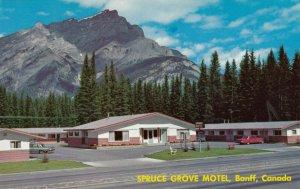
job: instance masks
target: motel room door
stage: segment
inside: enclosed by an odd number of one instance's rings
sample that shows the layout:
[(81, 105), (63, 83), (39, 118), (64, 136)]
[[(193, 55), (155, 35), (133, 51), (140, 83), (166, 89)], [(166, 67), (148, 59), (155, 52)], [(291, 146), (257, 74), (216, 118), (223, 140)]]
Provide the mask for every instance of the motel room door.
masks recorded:
[(148, 144), (153, 144), (158, 143), (158, 135), (157, 137), (158, 132), (157, 129), (148, 129), (146, 130), (145, 128), (144, 133), (144, 142)]
[(227, 130), (226, 133), (226, 141), (234, 141), (234, 137), (233, 132), (232, 130)]
[(167, 130), (165, 129), (161, 129), (161, 143), (165, 144), (166, 142), (167, 144)]

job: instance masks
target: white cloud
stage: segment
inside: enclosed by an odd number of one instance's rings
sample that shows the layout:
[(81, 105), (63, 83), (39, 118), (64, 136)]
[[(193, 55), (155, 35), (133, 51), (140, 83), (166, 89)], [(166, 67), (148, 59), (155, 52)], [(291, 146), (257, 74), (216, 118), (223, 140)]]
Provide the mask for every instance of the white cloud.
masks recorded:
[(119, 14), (127, 18), (131, 22), (135, 24), (140, 24), (148, 22), (156, 22), (166, 24), (170, 23), (179, 19), (184, 19), (189, 15), (194, 14), (201, 7), (217, 3), (220, 0), (191, 0), (187, 1), (177, 0), (167, 0), (169, 1), (161, 0), (151, 0), (153, 1), (145, 0), (129, 0), (125, 1), (115, 0), (63, 0), (66, 2), (74, 2), (78, 3), (83, 7), (94, 7), (108, 9), (112, 10), (114, 9), (118, 10)]
[(44, 16), (49, 16), (49, 13), (44, 11), (39, 11), (38, 13), (37, 11), (37, 15)]
[(266, 31), (272, 31), (279, 30), (285, 28), (286, 28), (286, 24), (282, 23), (283, 22), (279, 19), (277, 19), (271, 22), (265, 22), (262, 27), (263, 30)]
[[(210, 62), (212, 53), (215, 51), (217, 51), (218, 52), (219, 60), (221, 67), (225, 67), (226, 61), (230, 61), (231, 62), (234, 58), (236, 62), (239, 65), (245, 53), (246, 49), (242, 49), (239, 47), (232, 48), (232, 49), (227, 51), (222, 47), (217, 46), (210, 49), (204, 54), (203, 58), (204, 58), (206, 62)], [(262, 59), (266, 59), (268, 54), (270, 51), (271, 49), (275, 50), (273, 49), (275, 48), (262, 48), (254, 51), (256, 57)]]
[(5, 35), (2, 33), (0, 33), (0, 38), (4, 37)]
[(241, 26), (243, 24), (244, 24), (247, 19), (246, 17), (242, 17), (244, 18), (240, 18), (229, 23), (228, 27), (231, 28), (235, 28)]
[(258, 15), (263, 15), (268, 13), (275, 12), (275, 9), (277, 8), (273, 7), (267, 7), (269, 8), (265, 8), (257, 10), (255, 14)]
[(271, 49), (274, 51), (272, 52), (276, 52), (276, 48), (260, 48), (262, 49), (255, 50), (254, 53), (257, 59), (259, 58), (260, 59), (267, 59), (267, 57)]
[(65, 15), (70, 16), (74, 16), (76, 14), (74, 12), (67, 10), (66, 12), (65, 10)]
[(229, 61), (232, 61), (232, 59), (235, 59), (238, 64), (240, 62), (245, 51), (246, 50), (243, 50), (238, 47), (236, 47), (228, 51), (227, 51), (222, 47), (218, 47), (218, 46), (210, 49), (204, 54), (204, 58), (206, 62), (210, 62), (212, 53), (215, 51), (217, 51), (219, 56), (219, 60), (221, 67), (224, 67), (226, 63), (227, 59)]
[(248, 44), (260, 44), (265, 40), (263, 38), (256, 36), (258, 35), (253, 35), (251, 39), (245, 43)]
[(208, 16), (204, 15), (203, 18), (203, 23), (200, 27), (200, 28), (205, 29), (215, 29), (220, 28), (224, 25), (223, 24), (222, 20), (220, 16)]
[(176, 47), (175, 49), (182, 53), (184, 55), (188, 57), (195, 57), (196, 56), (196, 52), (192, 49), (188, 48)]
[(202, 20), (202, 16), (198, 14), (190, 14), (188, 15), (184, 18), (184, 21), (187, 23), (191, 23), (200, 22), (198, 21)]
[(241, 36), (248, 36), (252, 34), (253, 32), (251, 30), (247, 29), (242, 29), (240, 33)]
[(144, 27), (142, 27), (146, 37), (147, 37), (156, 41), (159, 45), (166, 46), (173, 46), (179, 44), (179, 40), (168, 35), (166, 31), (163, 30), (156, 27), (142, 26)]
[(266, 22), (263, 24), (262, 29), (265, 31), (271, 31), (284, 29), (288, 27), (290, 23), (295, 23), (299, 24), (300, 16), (300, 3), (299, 3), (287, 8), (283, 8), (273, 12), (275, 12), (276, 19), (272, 21)]
[(201, 51), (205, 49), (206, 45), (202, 43), (197, 43), (199, 44), (195, 44), (194, 47), (197, 52)]
[(211, 41), (211, 43), (224, 43), (231, 42), (235, 40), (233, 37), (226, 37), (228, 38), (221, 39), (213, 38)]
[(108, 0), (62, 0), (69, 3), (76, 3), (80, 4), (80, 6), (87, 8), (93, 7), (100, 8), (105, 5), (106, 2), (107, 4)]

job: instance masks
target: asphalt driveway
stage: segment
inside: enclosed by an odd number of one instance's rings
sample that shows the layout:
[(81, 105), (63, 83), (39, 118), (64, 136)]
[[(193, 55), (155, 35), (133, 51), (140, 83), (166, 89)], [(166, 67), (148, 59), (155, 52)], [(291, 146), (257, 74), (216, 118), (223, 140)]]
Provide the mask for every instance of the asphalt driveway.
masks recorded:
[[(96, 150), (94, 149), (86, 149), (69, 147), (64, 144), (50, 144), (55, 147), (55, 152), (52, 154), (48, 154), (49, 159), (70, 160), (84, 162), (102, 161), (119, 160), (126, 159), (143, 158), (145, 153), (147, 154), (169, 149), (169, 146), (142, 146), (144, 145), (137, 146), (115, 147), (104, 147)], [(277, 143), (275, 144), (259, 144), (245, 145), (241, 145), (235, 144), (236, 148), (246, 148), (265, 149), (275, 151), (287, 151), (300, 150), (300, 147), (290, 147), (285, 144), (281, 143)], [(208, 142), (211, 148), (215, 147), (226, 148), (228, 143), (229, 142)], [(32, 157), (42, 158), (44, 156), (41, 154), (32, 154)], [(203, 142), (202, 145), (203, 149), (205, 149), (207, 145), (207, 142)], [(173, 147), (180, 148), (180, 144), (171, 144)], [(195, 147), (199, 147), (199, 143), (195, 143)], [(191, 144), (188, 145), (191, 146)]]

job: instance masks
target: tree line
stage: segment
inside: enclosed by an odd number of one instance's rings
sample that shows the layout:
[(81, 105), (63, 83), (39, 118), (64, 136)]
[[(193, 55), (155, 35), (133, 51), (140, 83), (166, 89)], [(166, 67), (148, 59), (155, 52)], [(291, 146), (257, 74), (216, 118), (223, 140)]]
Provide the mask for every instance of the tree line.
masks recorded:
[(232, 122), (259, 121), (294, 120), (299, 119), (300, 101), (300, 55), (298, 51), (294, 54), (294, 58), (290, 61), (282, 45), (279, 51), (277, 57), (272, 50), (268, 54), (267, 59), (262, 61), (256, 58), (254, 51), (246, 51), (239, 65), (239, 70), (237, 64), (234, 59), (230, 62), (226, 62), (224, 73), (222, 73), (217, 51), (213, 53), (209, 64), (202, 61), (200, 65), (200, 74), (197, 81), (188, 79), (180, 75), (170, 77), (166, 75), (162, 83), (152, 82), (143, 82), (140, 80), (132, 84), (124, 75), (117, 77), (113, 62), (109, 67), (105, 65), (104, 78), (103, 83), (99, 85), (96, 81), (95, 60), (95, 56), (93, 55), (90, 62), (86, 55), (81, 76), (81, 85), (75, 99), (75, 104), (79, 123), (85, 123), (106, 117), (108, 112), (111, 115), (124, 115), (151, 112), (159, 112), (191, 122), (202, 121), (209, 123), (223, 122), (224, 120)]
[[(95, 54), (89, 59), (86, 54), (81, 74), (80, 86), (73, 99), (66, 95), (55, 95), (51, 92), (46, 99), (41, 98), (33, 99), (28, 96), (18, 96), (14, 93), (6, 93), (4, 88), (0, 87), (0, 116), (11, 117), (29, 117), (33, 119), (28, 121), (38, 126), (72, 126), (86, 123), (110, 116), (125, 115), (153, 112), (159, 112), (191, 122), (203, 121), (207, 123), (214, 123), (226, 121), (235, 122), (255, 121), (298, 120), (300, 107), (300, 52), (295, 52), (294, 56), (290, 61), (282, 45), (277, 55), (271, 50), (265, 60), (257, 59), (253, 50), (245, 52), (239, 64), (234, 59), (226, 62), (224, 72), (222, 72), (217, 51), (212, 54), (210, 63), (203, 61), (199, 64), (200, 73), (197, 80), (192, 80), (179, 75), (171, 76), (165, 75), (163, 82), (144, 82), (140, 80), (133, 83), (124, 75), (116, 71), (113, 63), (105, 66), (102, 82), (97, 81), (96, 75)], [(19, 123), (20, 119), (14, 122)]]
[(33, 98), (27, 95), (22, 94), (18, 96), (16, 93), (11, 93), (7, 92), (3, 86), (0, 86), (0, 127), (20, 128), (33, 127), (59, 127), (74, 126), (76, 123), (76, 117), (75, 112), (74, 101), (71, 97), (66, 94), (60, 95), (56, 95), (50, 91), (48, 97), (44, 98)]

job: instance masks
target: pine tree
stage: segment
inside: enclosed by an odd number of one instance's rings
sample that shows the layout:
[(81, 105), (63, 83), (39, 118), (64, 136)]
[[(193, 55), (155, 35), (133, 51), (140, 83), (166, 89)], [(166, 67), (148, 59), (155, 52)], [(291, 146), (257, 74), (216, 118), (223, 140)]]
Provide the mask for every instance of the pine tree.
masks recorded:
[(202, 60), (202, 62), (200, 66), (200, 75), (198, 81), (198, 85), (197, 104), (197, 121), (199, 122), (204, 121), (202, 122), (207, 122), (212, 113), (211, 111), (211, 107), (208, 107), (209, 105), (207, 101), (208, 101), (208, 79), (206, 66), (204, 62), (204, 60)]
[(89, 69), (88, 60), (88, 56), (86, 53), (84, 60), (84, 62), (81, 74), (80, 87), (78, 90), (78, 92), (76, 98), (76, 107), (77, 111), (78, 123), (83, 124), (89, 122), (90, 108), (90, 104), (89, 100), (90, 100), (89, 94), (90, 96), (89, 83)]
[(215, 51), (212, 55), (211, 60), (211, 64), (209, 72), (209, 94), (208, 92), (209, 97), (208, 102), (209, 104), (212, 108), (212, 116), (211, 116), (207, 119), (211, 122), (218, 122), (222, 120), (223, 120), (222, 115), (223, 110), (222, 109), (222, 89), (221, 82), (220, 65), (217, 52)]
[(265, 68), (266, 74), (265, 72), (266, 79), (267, 99), (267, 101), (266, 102), (268, 111), (271, 113), (271, 110), (274, 110), (272, 114), (269, 115), (269, 120), (275, 120), (279, 119), (279, 115), (280, 116), (278, 112), (279, 107), (278, 106), (279, 102), (278, 93), (279, 90), (278, 85), (278, 66), (275, 59), (273, 51), (271, 50), (269, 54), (267, 59), (267, 63)]
[(182, 110), (181, 95), (181, 80), (179, 76), (177, 75), (176, 77), (172, 79), (171, 91), (170, 100), (170, 105), (171, 115), (178, 118), (183, 118)]
[(163, 97), (162, 104), (162, 112), (165, 114), (170, 115), (170, 98), (169, 83), (169, 79), (167, 75), (165, 75), (164, 80), (164, 82), (162, 88), (162, 99)]
[(111, 113), (112, 111), (112, 106), (111, 101), (112, 101), (111, 97), (110, 82), (108, 71), (108, 68), (106, 64), (105, 66), (104, 77), (104, 81), (102, 89), (102, 101), (101, 105), (102, 109), (102, 117), (106, 117), (108, 113)]
[(96, 77), (96, 66), (95, 53), (93, 52), (91, 60), (91, 65), (89, 68), (89, 72), (88, 76), (89, 80), (88, 82), (89, 92), (89, 115), (88, 122), (97, 121), (100, 116), (101, 113), (99, 107), (98, 100), (99, 85), (97, 84)]
[(251, 121), (253, 118), (251, 110), (252, 110), (252, 105), (251, 103), (253, 99), (251, 99), (251, 94), (250, 94), (252, 90), (250, 72), (250, 56), (249, 58), (248, 50), (246, 50), (245, 54), (242, 61), (240, 65), (240, 69), (239, 82), (240, 83), (239, 88), (239, 97), (238, 95), (239, 100), (240, 110), (239, 119), (242, 121)]
[(300, 118), (300, 78), (300, 53), (297, 51), (294, 56), (292, 67), (291, 82), (291, 92), (290, 90), (291, 98), (290, 96), (292, 106), (291, 107), (292, 119), (295, 120), (299, 120)]
[(113, 62), (111, 62), (109, 76), (109, 87), (111, 99), (110, 104), (111, 102), (111, 108), (112, 106), (110, 114), (113, 115), (115, 115), (116, 102), (115, 97), (116, 99), (116, 92), (117, 82), (115, 68)]
[(192, 91), (192, 87), (189, 79), (187, 78), (185, 78), (184, 81), (184, 93), (182, 99), (182, 108), (183, 116), (185, 121), (192, 122), (193, 118), (192, 116), (193, 108), (193, 102)]
[(286, 53), (283, 46), (281, 46), (279, 51), (278, 62), (279, 71), (278, 76), (278, 90), (279, 88), (278, 94), (279, 102), (278, 107), (279, 107), (278, 111), (280, 115), (281, 120), (289, 120), (291, 117), (289, 107), (290, 107), (289, 96), (289, 83), (291, 79), (291, 75), (289, 61)]
[(232, 108), (231, 110), (233, 90), (231, 68), (229, 63), (227, 60), (225, 67), (224, 77), (223, 84), (223, 99), (224, 119), (228, 119), (232, 120)]
[(122, 74), (119, 81), (117, 83), (116, 96), (115, 103), (116, 101), (116, 106), (115, 111), (116, 115), (129, 115), (130, 113), (130, 100), (129, 89), (130, 85), (128, 86), (127, 80), (123, 74)]
[(0, 116), (6, 116), (8, 113), (8, 104), (6, 96), (6, 89), (0, 85)]

